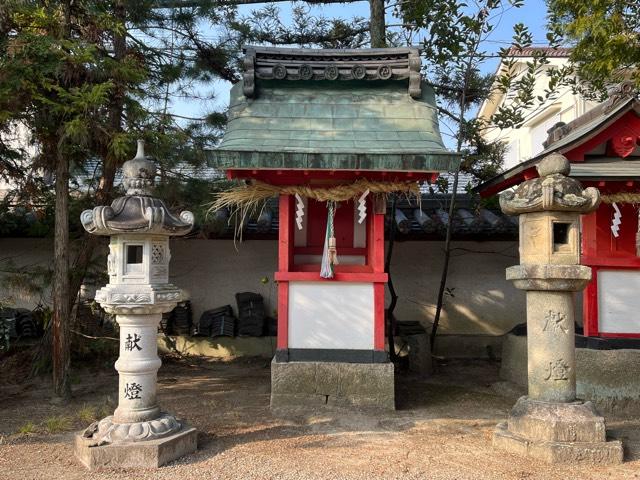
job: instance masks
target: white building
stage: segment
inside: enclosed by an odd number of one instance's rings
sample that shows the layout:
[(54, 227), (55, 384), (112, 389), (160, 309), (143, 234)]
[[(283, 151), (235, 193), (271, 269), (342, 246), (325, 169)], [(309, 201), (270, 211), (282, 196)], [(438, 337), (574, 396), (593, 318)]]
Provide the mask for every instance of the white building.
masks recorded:
[[(37, 155), (37, 149), (31, 140), (31, 135), (27, 127), (22, 123), (18, 123), (7, 133), (2, 133), (2, 141), (10, 148), (23, 152), (25, 157), (32, 158)], [(0, 201), (12, 190), (16, 189), (17, 185), (13, 182), (6, 179), (0, 176)], [(20, 164), (20, 160), (16, 163)]]
[[(496, 127), (488, 128), (483, 135), (487, 141), (503, 141), (508, 146), (504, 161), (504, 170), (508, 169), (532, 157), (544, 150), (543, 143), (547, 137), (547, 131), (558, 122), (568, 123), (598, 104), (595, 102), (586, 100), (580, 96), (574, 94), (569, 86), (561, 86), (553, 96), (542, 104), (537, 104), (526, 111), (524, 124), (519, 129), (500, 129)], [(535, 87), (535, 96), (543, 96), (549, 85), (549, 80), (546, 72), (550, 69), (560, 68), (569, 61), (570, 50), (562, 48), (554, 49), (547, 47), (531, 47), (523, 50), (514, 55), (515, 59), (516, 80), (524, 74), (527, 68), (527, 62), (533, 61), (533, 56), (536, 51), (545, 51), (550, 64), (542, 68), (538, 76)], [(517, 93), (515, 89), (505, 94), (497, 91), (490, 97), (484, 101), (479, 110), (477, 118), (488, 121), (500, 106), (508, 105), (516, 100)], [(495, 74), (500, 75), (507, 68), (502, 61)]]

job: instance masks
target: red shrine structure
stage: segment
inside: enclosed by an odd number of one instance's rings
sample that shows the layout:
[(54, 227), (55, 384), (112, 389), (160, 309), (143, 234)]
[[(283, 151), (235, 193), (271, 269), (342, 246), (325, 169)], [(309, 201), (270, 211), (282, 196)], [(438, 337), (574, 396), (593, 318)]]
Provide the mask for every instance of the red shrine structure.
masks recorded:
[(488, 197), (528, 179), (537, 177), (536, 164), (549, 153), (559, 152), (571, 161), (571, 177), (575, 177), (585, 186), (597, 187), (601, 191), (602, 203), (596, 211), (581, 217), (581, 264), (592, 267), (592, 279), (585, 290), (583, 298), (583, 321), (584, 335), (595, 337), (640, 337), (640, 230), (639, 226), (640, 182), (640, 104), (629, 82), (619, 86), (609, 100), (567, 124), (557, 124), (550, 131), (542, 153), (483, 184), (477, 189), (483, 197)]
[(419, 51), (411, 48), (356, 50), (327, 50), (245, 47), (244, 79), (232, 88), (228, 126), (219, 148), (212, 152), (212, 166), (225, 169), (229, 178), (246, 181), (247, 189), (265, 186), (279, 193), (279, 236), (278, 259), (277, 350), (272, 366), (272, 406), (287, 404), (335, 404), (394, 408), (393, 371), (385, 344), (385, 286), (388, 276), (384, 269), (386, 193), (419, 191), (417, 181), (433, 182), (440, 172), (455, 170), (460, 158), (444, 149), (438, 128), (434, 92), (421, 81)]

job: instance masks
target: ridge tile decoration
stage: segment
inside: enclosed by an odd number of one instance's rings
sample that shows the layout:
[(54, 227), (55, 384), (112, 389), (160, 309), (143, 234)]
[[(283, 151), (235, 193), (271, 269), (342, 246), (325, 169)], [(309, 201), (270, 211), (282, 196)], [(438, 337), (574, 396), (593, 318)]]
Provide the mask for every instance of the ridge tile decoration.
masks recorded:
[(408, 92), (412, 98), (421, 97), (420, 57), (418, 48), (402, 48), (359, 50), (335, 50), (287, 49), (247, 46), (244, 50), (246, 55), (244, 61), (244, 95), (250, 98), (255, 97), (257, 80), (318, 81), (342, 81), (409, 80)]

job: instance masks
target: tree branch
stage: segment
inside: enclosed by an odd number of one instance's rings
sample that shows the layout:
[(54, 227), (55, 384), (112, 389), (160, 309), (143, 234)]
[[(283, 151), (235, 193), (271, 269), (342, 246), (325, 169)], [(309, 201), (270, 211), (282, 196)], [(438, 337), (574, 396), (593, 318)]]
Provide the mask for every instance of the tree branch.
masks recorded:
[[(202, 7), (202, 2), (200, 1), (188, 0), (156, 0), (154, 8), (158, 9), (181, 8), (187, 8)], [(218, 0), (212, 2), (212, 6), (242, 5), (268, 3), (279, 3), (288, 2), (291, 0), (272, 0), (268, 1), (262, 0)], [(306, 0), (306, 3), (316, 5), (342, 3), (353, 3), (367, 0)]]

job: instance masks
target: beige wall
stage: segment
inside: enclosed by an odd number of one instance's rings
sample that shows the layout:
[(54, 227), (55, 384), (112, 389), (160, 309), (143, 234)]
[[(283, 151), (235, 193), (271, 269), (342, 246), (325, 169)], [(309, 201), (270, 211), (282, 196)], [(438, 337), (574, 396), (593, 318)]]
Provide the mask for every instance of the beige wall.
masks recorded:
[[(53, 268), (53, 244), (51, 239), (3, 238), (0, 241), (0, 280), (5, 280), (4, 274), (9, 268), (12, 272), (15, 268), (26, 267)], [(8, 290), (2, 281), (0, 285), (0, 302), (5, 302), (10, 306), (14, 306), (32, 309), (37, 306), (40, 301), (46, 305), (51, 305), (50, 290), (46, 290), (43, 297), (35, 297), (20, 289)]]
[[(454, 242), (447, 286), (453, 290), (453, 297), (445, 295), (445, 306), (441, 317), (439, 333), (446, 334), (500, 335), (510, 330), (515, 324), (525, 322), (524, 294), (505, 279), (505, 268), (518, 263), (518, 251), (516, 242)], [(433, 320), (443, 261), (442, 242), (415, 241), (396, 244), (391, 269), (396, 290), (400, 297), (395, 316), (400, 320), (419, 320), (427, 327)]]
[[(252, 291), (264, 296), (269, 313), (274, 316), (277, 303), (277, 288), (273, 281), (273, 274), (277, 267), (277, 241), (246, 241), (235, 246), (232, 240), (173, 239), (171, 245), (170, 282), (188, 291), (191, 297), (194, 319), (198, 318), (203, 311), (228, 304), (231, 304), (236, 312), (235, 292)], [(264, 284), (260, 280), (268, 277), (268, 283)]]
[[(505, 267), (518, 263), (516, 242), (454, 242), (448, 285), (453, 291), (453, 297), (447, 296), (441, 322), (441, 334), (486, 335), (500, 335), (525, 320), (524, 295), (505, 280)], [(228, 304), (235, 308), (235, 293), (242, 291), (254, 291), (263, 295), (273, 315), (277, 304), (277, 289), (272, 277), (277, 265), (277, 241), (247, 241), (238, 244), (236, 249), (231, 240), (174, 239), (171, 244), (172, 254), (170, 273), (171, 281), (190, 293), (195, 319), (205, 310)], [(399, 299), (395, 316), (400, 320), (418, 320), (428, 327), (433, 319), (443, 259), (443, 242), (412, 241), (396, 243), (391, 269)], [(0, 258), (12, 257), (15, 265), (49, 265), (52, 258), (51, 239), (0, 239)], [(38, 300), (16, 295), (18, 306), (33, 307)], [(17, 292), (2, 291), (0, 297), (6, 297)], [(266, 276), (268, 283), (261, 283)]]

